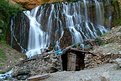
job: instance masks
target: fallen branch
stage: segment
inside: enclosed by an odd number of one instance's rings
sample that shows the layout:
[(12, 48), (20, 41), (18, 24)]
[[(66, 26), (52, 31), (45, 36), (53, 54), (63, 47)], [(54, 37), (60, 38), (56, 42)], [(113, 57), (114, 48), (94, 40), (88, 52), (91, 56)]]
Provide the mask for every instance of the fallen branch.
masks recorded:
[(48, 74), (42, 74), (44, 75), (39, 75), (33, 76), (29, 78), (28, 77), (28, 81), (38, 81), (46, 79), (50, 77), (50, 75)]

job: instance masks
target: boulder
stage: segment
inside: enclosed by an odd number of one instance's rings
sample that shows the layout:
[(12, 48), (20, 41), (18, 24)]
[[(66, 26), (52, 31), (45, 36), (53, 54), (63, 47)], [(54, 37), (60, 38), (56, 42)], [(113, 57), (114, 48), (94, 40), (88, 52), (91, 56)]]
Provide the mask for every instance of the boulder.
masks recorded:
[(118, 66), (117, 68), (121, 68), (121, 58), (117, 58), (115, 61)]

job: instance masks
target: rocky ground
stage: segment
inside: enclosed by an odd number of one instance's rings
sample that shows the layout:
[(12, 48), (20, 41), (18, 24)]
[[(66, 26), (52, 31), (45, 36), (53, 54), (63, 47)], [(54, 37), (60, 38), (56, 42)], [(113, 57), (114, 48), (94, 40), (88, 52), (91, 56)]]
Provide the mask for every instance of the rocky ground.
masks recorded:
[(48, 55), (38, 55), (30, 59), (24, 60), (14, 66), (12, 76), (17, 79), (20, 80), (22, 79), (23, 80), (31, 76), (33, 76), (39, 74), (43, 74), (56, 72), (61, 70), (61, 63), (57, 60), (59, 60), (55, 54), (52, 54)]
[[(5, 47), (0, 44), (0, 49), (4, 50), (5, 53), (7, 57), (7, 61), (6, 65), (2, 66), (0, 66), (1, 67), (0, 70), (4, 70), (5, 68), (9, 66), (13, 67), (14, 65), (13, 76), (16, 77), (18, 79), (27, 78), (27, 77), (39, 74), (44, 74), (49, 73), (50, 77), (41, 81), (92, 81), (100, 81), (104, 77), (111, 80), (106, 80), (109, 81), (121, 81), (121, 77), (120, 79), (121, 73), (121, 26), (113, 28), (110, 32), (109, 32), (101, 37), (97, 39), (95, 44), (90, 51), (92, 53), (96, 55), (87, 54), (85, 57), (85, 69), (80, 71), (67, 71), (57, 72), (55, 71), (59, 71), (61, 68), (60, 62), (58, 60), (60, 59), (53, 54), (54, 55), (50, 55), (40, 56), (35, 58), (29, 59), (24, 60), (24, 61), (18, 62), (24, 58), (22, 58), (20, 53), (19, 53), (14, 50), (13, 52), (11, 48), (9, 48)], [(17, 59), (17, 64), (13, 62)], [(29, 74), (29, 76), (25, 76), (27, 75), (26, 74)], [(50, 73), (52, 72), (56, 72), (56, 73)], [(12, 52), (12, 56), (10, 55)], [(15, 81), (15, 80), (16, 79), (12, 80)], [(23, 75), (24, 74), (25, 74), (24, 76)], [(12, 81), (11, 79), (10, 81)], [(18, 81), (17, 79), (16, 81)], [(22, 78), (21, 76), (22, 75)], [(89, 80), (90, 79), (92, 80)]]
[[(68, 72), (70, 71), (66, 72), (68, 71), (54, 73), (50, 74), (50, 77), (44, 80), (40, 80), (43, 81), (121, 81), (121, 76), (120, 78), (121, 74), (121, 69), (117, 69), (117, 65), (115, 64), (106, 64), (102, 65), (98, 66), (100, 67), (85, 70), (77, 71), (72, 71)], [(101, 80), (105, 77), (107, 80)]]
[[(114, 28), (109, 32), (101, 37), (99, 41), (96, 43), (101, 43), (100, 46), (95, 45), (93, 46), (93, 50), (90, 51), (95, 54), (96, 54), (96, 56), (90, 55), (86, 55), (85, 60), (86, 67), (85, 70), (77, 71), (72, 71), (68, 72), (70, 71), (59, 72), (51, 74), (50, 73), (50, 77), (47, 79), (41, 81), (121, 81), (121, 76), (120, 78), (121, 74), (121, 25), (120, 27)], [(104, 76), (106, 79), (108, 80), (104, 80)]]

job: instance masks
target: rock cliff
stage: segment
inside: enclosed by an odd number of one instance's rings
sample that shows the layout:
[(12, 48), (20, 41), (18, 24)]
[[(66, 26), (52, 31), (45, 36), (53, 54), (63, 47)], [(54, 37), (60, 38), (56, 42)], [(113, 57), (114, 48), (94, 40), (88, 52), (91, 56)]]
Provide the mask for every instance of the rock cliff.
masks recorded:
[[(15, 2), (22, 5), (24, 8), (26, 8), (26, 9), (31, 9), (39, 5), (46, 3), (59, 2), (59, 1), (64, 1), (64, 0), (12, 0), (12, 2)], [(11, 1), (11, 0), (10, 0)]]
[[(11, 4), (12, 3), (15, 4), (16, 3), (21, 4), (23, 8), (28, 9), (32, 9), (39, 5), (46, 3), (50, 3), (62, 1), (69, 1), (67, 0), (9, 0)], [(121, 0), (119, 0), (117, 1), (121, 4)], [(121, 9), (121, 5), (120, 6)]]

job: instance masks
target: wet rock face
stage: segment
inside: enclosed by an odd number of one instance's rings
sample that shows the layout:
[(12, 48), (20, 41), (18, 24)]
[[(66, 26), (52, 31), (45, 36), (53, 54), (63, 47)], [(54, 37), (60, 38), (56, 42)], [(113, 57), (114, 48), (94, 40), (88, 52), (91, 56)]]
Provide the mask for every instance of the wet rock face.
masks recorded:
[[(21, 53), (25, 53), (25, 50), (23, 49), (27, 48), (28, 40), (28, 36), (29, 32), (28, 34), (29, 28), (29, 19), (24, 15), (26, 14), (24, 14), (20, 12), (21, 13), (18, 13), (16, 17), (12, 17), (11, 20), (11, 28), (10, 28), (8, 33), (7, 31), (7, 43), (11, 45), (12, 47), (18, 51), (23, 52)], [(24, 24), (24, 28), (23, 26)], [(15, 22), (17, 23), (14, 23)]]
[(35, 8), (37, 6), (45, 3), (49, 3), (61, 1), (65, 1), (63, 0), (12, 0), (15, 2), (22, 5), (24, 8), (29, 9)]

